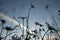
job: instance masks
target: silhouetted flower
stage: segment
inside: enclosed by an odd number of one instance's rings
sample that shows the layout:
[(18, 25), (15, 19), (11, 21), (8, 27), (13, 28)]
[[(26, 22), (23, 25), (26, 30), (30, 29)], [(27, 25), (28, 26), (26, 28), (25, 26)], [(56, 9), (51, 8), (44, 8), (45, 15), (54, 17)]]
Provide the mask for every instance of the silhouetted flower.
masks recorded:
[(31, 4), (31, 8), (35, 8), (33, 4)]
[(15, 30), (13, 28), (6, 26), (5, 29), (10, 31)]
[(29, 17), (19, 17), (17, 18), (21, 18), (24, 19)]
[(51, 26), (47, 23), (46, 23), (49, 30), (53, 30), (57, 32), (57, 30), (53, 27)]
[(37, 22), (35, 22), (35, 24), (41, 26), (42, 28), (43, 25)]

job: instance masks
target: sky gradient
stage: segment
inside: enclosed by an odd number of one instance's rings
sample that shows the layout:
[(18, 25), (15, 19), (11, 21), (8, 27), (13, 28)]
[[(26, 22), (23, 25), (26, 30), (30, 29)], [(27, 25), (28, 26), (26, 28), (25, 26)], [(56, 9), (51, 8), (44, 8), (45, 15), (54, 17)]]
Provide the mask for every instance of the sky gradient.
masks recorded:
[[(45, 26), (45, 21), (49, 23), (49, 24), (53, 26), (52, 23), (54, 23), (52, 20), (52, 16), (51, 18), (52, 14), (55, 16), (55, 20), (56, 20), (59, 27), (60, 27), (60, 16), (57, 14), (59, 14), (58, 10), (60, 10), (60, 0), (0, 0), (0, 11), (4, 12), (4, 14), (12, 18), (15, 16), (18, 21), (22, 23), (22, 20), (17, 18), (17, 17), (22, 16), (27, 16), (28, 15), (28, 11), (30, 7), (30, 4), (32, 4), (36, 7), (32, 9), (30, 13), (29, 22), (29, 28), (32, 30), (34, 30), (35, 24), (36, 21), (44, 25), (44, 28), (47, 29), (46, 24)], [(48, 4), (49, 6), (47, 11), (45, 7), (47, 4)], [(26, 19), (25, 21), (25, 27), (26, 25)], [(11, 23), (7, 23), (10, 25), (11, 25)], [(57, 27), (54, 28), (59, 29)], [(12, 26), (14, 26), (13, 24)], [(21, 29), (17, 29), (19, 30)], [(6, 23), (6, 25), (7, 25), (7, 24)], [(37, 28), (38, 28), (38, 27), (37, 26)], [(19, 32), (20, 31), (18, 31), (18, 32)]]

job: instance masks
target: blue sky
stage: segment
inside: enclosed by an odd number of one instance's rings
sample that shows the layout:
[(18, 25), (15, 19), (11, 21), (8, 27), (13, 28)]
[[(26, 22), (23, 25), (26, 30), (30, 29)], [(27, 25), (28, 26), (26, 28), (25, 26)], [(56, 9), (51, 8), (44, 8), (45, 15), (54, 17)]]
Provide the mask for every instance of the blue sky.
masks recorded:
[[(36, 7), (32, 9), (30, 13), (29, 22), (29, 27), (31, 30), (35, 30), (34, 29), (35, 24), (34, 24), (36, 21), (44, 25), (45, 25), (44, 27), (46, 30), (47, 26), (46, 28), (45, 22), (46, 21), (50, 24), (52, 25), (53, 22), (50, 16), (53, 14), (51, 13), (53, 13), (57, 22), (57, 23), (59, 26), (60, 27), (59, 23), (60, 25), (60, 21), (58, 20), (60, 20), (60, 16), (57, 14), (59, 14), (58, 11), (60, 8), (60, 0), (0, 0), (0, 11), (1, 9), (3, 13), (4, 11), (5, 15), (12, 17), (11, 18), (15, 16), (18, 21), (22, 23), (22, 22), (21, 18), (20, 20), (16, 17), (21, 16), (27, 16), (28, 15), (28, 11), (30, 7), (31, 2), (32, 4)], [(45, 8), (45, 7), (48, 3), (49, 5), (48, 12)], [(26, 23), (26, 20), (25, 21)], [(9, 23), (9, 25), (10, 25), (10, 24)], [(56, 28), (57, 28), (57, 27), (56, 26)]]

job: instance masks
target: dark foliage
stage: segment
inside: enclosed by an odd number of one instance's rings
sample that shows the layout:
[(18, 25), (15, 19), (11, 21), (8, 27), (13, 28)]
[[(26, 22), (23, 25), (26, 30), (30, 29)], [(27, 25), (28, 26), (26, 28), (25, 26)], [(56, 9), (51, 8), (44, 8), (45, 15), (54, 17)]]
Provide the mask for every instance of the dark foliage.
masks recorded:
[(0, 40), (4, 39), (1, 37), (0, 37)]
[(27, 36), (25, 39), (26, 40), (30, 40)]

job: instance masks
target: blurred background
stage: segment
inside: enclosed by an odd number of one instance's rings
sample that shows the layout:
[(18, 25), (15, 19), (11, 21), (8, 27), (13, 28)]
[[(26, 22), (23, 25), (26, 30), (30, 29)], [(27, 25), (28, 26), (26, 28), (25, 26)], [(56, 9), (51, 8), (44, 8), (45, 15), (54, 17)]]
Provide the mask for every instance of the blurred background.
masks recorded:
[[(0, 40), (60, 40), (59, 37), (60, 39), (60, 0), (0, 0)], [(23, 27), (25, 27), (29, 30), (30, 28), (31, 32), (34, 32), (34, 34), (30, 33), (30, 31), (28, 31)]]

